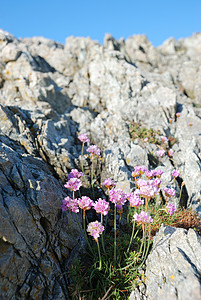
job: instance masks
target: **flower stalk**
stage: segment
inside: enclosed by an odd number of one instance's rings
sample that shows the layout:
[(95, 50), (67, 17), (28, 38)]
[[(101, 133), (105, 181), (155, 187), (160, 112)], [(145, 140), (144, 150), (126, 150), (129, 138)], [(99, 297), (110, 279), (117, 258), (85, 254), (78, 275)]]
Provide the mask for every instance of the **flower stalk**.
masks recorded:
[(117, 238), (116, 229), (116, 204), (115, 202), (114, 213), (114, 266), (116, 266), (116, 249), (117, 241), (116, 236)]

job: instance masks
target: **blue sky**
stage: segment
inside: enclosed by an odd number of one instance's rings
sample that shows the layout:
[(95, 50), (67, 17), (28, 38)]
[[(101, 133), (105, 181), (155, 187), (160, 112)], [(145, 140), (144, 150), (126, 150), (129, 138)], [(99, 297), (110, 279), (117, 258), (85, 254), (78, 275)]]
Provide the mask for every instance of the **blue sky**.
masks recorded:
[(170, 37), (180, 38), (190, 36), (195, 32), (201, 32), (201, 0), (109, 0), (29, 0), (1, 0), (1, 7), (0, 27), (18, 37), (24, 37), (43, 36), (65, 44), (65, 38), (72, 35), (85, 37), (89, 36), (93, 39), (103, 43), (105, 33), (111, 33), (117, 40), (121, 37), (127, 38), (134, 34), (145, 34), (155, 47), (162, 44), (164, 40)]

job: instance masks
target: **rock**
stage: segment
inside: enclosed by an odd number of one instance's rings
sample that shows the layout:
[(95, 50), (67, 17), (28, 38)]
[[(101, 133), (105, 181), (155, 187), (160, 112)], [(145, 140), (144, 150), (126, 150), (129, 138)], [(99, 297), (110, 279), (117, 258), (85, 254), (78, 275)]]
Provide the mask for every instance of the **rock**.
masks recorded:
[(201, 294), (200, 282), (201, 260), (201, 238), (194, 230), (190, 229), (188, 231), (180, 228), (175, 228), (167, 226), (162, 226), (156, 236), (155, 236), (152, 250), (148, 257), (146, 264), (145, 281), (144, 280), (145, 289), (144, 294), (140, 293), (139, 290), (132, 292), (129, 300), (140, 299), (145, 299), (149, 300), (156, 299), (184, 299), (182, 300), (192, 299), (201, 300)]
[[(84, 248), (83, 236), (76, 221), (72, 216), (72, 234), (70, 229), (67, 212), (61, 212), (60, 203), (66, 195), (63, 185), (71, 168), (81, 168), (80, 154), (82, 145), (77, 137), (78, 133), (88, 133), (92, 143), (100, 147), (102, 157), (94, 166), (94, 171), (98, 176), (96, 189), (100, 190), (100, 184), (109, 176), (117, 182), (117, 186), (128, 192), (132, 191), (134, 184), (131, 174), (135, 165), (144, 165), (149, 168), (159, 168), (165, 171), (162, 177), (164, 187), (170, 184), (176, 189), (177, 195), (173, 200), (176, 206), (181, 205), (192, 208), (201, 214), (200, 156), (201, 150), (200, 130), (201, 126), (200, 93), (200, 70), (201, 66), (200, 51), (200, 34), (195, 34), (191, 37), (177, 41), (171, 38), (160, 47), (154, 48), (145, 35), (135, 35), (127, 39), (116, 40), (110, 35), (105, 36), (104, 46), (88, 38), (68, 37), (65, 45), (40, 37), (25, 39), (17, 39), (7, 32), (0, 30), (0, 185), (0, 222), (1, 276), (0, 283), (2, 297), (12, 299), (68, 299), (68, 281), (66, 274), (66, 267), (72, 264), (73, 260)], [(140, 122), (144, 127), (159, 130), (162, 135), (176, 139), (173, 148), (174, 156), (156, 159), (156, 153), (161, 147), (138, 138), (132, 140), (129, 131), (130, 122)], [(177, 230), (167, 238), (173, 240), (179, 239), (177, 232), (182, 232), (181, 248), (192, 260), (198, 271), (199, 265), (187, 248), (190, 239), (197, 243), (197, 237), (192, 231), (186, 232)], [(173, 298), (177, 288), (182, 298), (181, 282), (185, 283), (185, 289), (189, 288), (184, 277), (188, 275), (189, 282), (195, 285), (195, 289), (200, 286), (191, 273), (179, 275), (175, 262), (175, 272), (177, 280), (168, 279), (172, 284)], [(148, 282), (133, 294), (138, 299), (146, 299), (147, 291), (152, 292)], [(172, 172), (174, 168), (180, 169), (180, 178), (173, 183)], [(89, 174), (90, 166), (85, 144), (84, 151), (85, 156), (84, 163)], [(167, 294), (167, 286), (158, 276), (155, 281), (163, 283), (162, 293)], [(179, 204), (178, 200), (182, 181), (186, 182)], [(159, 288), (153, 285), (153, 294)], [(181, 112), (181, 117), (176, 117), (177, 112)]]
[[(17, 297), (17, 299), (22, 299), (30, 294), (31, 299), (38, 295), (39, 298), (54, 294), (55, 284), (55, 276), (57, 273), (59, 280), (56, 284), (62, 294), (62, 298), (65, 298), (66, 283), (62, 273), (61, 265), (63, 260), (68, 256), (68, 252), (75, 246), (79, 237), (79, 229), (75, 222), (72, 226), (74, 234), (74, 240), (69, 231), (65, 230), (67, 222), (66, 218), (62, 218), (60, 208), (61, 200), (64, 196), (63, 189), (60, 183), (53, 177), (52, 173), (47, 164), (40, 159), (25, 153), (23, 147), (6, 137), (1, 137), (0, 146), (1, 154), (0, 159), (1, 181), (0, 186), (1, 190), (0, 199), (1, 228), (0, 232), (1, 264), (1, 295), (4, 299)], [(58, 294), (54, 299), (59, 299)]]

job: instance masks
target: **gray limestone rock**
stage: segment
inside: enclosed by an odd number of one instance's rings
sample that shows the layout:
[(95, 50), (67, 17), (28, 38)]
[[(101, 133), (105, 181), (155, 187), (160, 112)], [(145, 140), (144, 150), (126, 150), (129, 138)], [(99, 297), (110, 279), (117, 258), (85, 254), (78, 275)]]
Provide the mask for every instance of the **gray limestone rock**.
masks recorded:
[(152, 250), (147, 259), (146, 264), (146, 270), (144, 276), (144, 290), (140, 289), (131, 293), (129, 300), (141, 299), (154, 300), (160, 299), (161, 300), (169, 299), (174, 300), (178, 299), (187, 300), (192, 299), (201, 300), (201, 288), (200, 284), (201, 278), (201, 238), (193, 229), (186, 230), (179, 228), (168, 227), (162, 226), (156, 236), (155, 236)]
[[(128, 192), (132, 191), (134, 184), (131, 173), (136, 165), (144, 165), (150, 168), (158, 167), (165, 171), (162, 177), (164, 187), (170, 185), (176, 188), (177, 196), (174, 201), (177, 206), (181, 187), (181, 181), (185, 181), (185, 191), (179, 204), (190, 207), (201, 213), (200, 197), (201, 184), (200, 95), (200, 71), (201, 65), (200, 42), (201, 34), (195, 34), (191, 37), (177, 41), (171, 38), (160, 47), (154, 48), (144, 35), (135, 35), (127, 39), (116, 40), (110, 35), (105, 36), (104, 46), (88, 38), (69, 37), (64, 45), (41, 37), (17, 39), (7, 32), (0, 30), (0, 193), (0, 223), (1, 275), (0, 284), (2, 297), (7, 299), (68, 299), (68, 280), (66, 276), (66, 268), (72, 261), (79, 249), (79, 240), (84, 248), (83, 237), (76, 220), (72, 217), (72, 234), (69, 225), (67, 212), (61, 213), (60, 204), (66, 194), (63, 185), (71, 168), (81, 168), (80, 162), (81, 144), (77, 137), (78, 133), (88, 133), (92, 143), (100, 147), (102, 158), (94, 169), (99, 177), (97, 184), (110, 177), (117, 182), (117, 186)], [(198, 237), (191, 231), (174, 230), (175, 232), (162, 228), (158, 237), (164, 240), (164, 245), (170, 242), (173, 252), (163, 249), (172, 263), (176, 261), (173, 255), (178, 255), (178, 264), (184, 264), (189, 256), (189, 272), (184, 268), (181, 273), (177, 263), (173, 263), (172, 275), (165, 269), (166, 284), (158, 274), (155, 278), (162, 288), (148, 280), (133, 296), (137, 299), (145, 299), (159, 290), (163, 298), (171, 292), (174, 298), (178, 289), (179, 299), (184, 296), (183, 290), (187, 290), (194, 286), (199, 296), (200, 283), (198, 274), (200, 266), (198, 260), (190, 251), (189, 244), (199, 248)], [(176, 143), (173, 147), (174, 154), (172, 158), (166, 156), (160, 159), (154, 159), (158, 146), (138, 139), (132, 140), (129, 133), (129, 126), (132, 121), (139, 122), (145, 127), (160, 130), (162, 135), (177, 138)], [(164, 246), (155, 242), (155, 247), (146, 266), (154, 266), (158, 249)], [(171, 174), (174, 168), (180, 168), (180, 180), (173, 182)], [(84, 162), (88, 173), (90, 168), (85, 146), (84, 150), (85, 158)], [(180, 239), (182, 252), (177, 250), (175, 244)], [(181, 112), (181, 117), (176, 117), (176, 112)], [(193, 276), (193, 268), (198, 277)], [(175, 280), (168, 277), (174, 275)], [(181, 289), (183, 283), (185, 288)]]
[[(50, 295), (54, 294), (55, 284), (62, 294), (63, 300), (67, 295), (67, 290), (66, 280), (62, 274), (62, 266), (71, 249), (76, 245), (79, 238), (80, 232), (78, 225), (73, 223), (72, 228), (74, 235), (73, 239), (71, 234), (66, 216), (61, 216), (60, 206), (64, 193), (62, 186), (54, 177), (47, 164), (41, 159), (25, 153), (24, 148), (7, 137), (0, 137), (0, 169), (1, 173), (0, 190), (0, 211), (1, 215), (0, 228), (1, 268), (1, 296), (5, 299), (22, 299), (28, 297), (33, 300), (36, 294), (40, 298), (49, 299)], [(59, 299), (59, 295), (54, 299)]]

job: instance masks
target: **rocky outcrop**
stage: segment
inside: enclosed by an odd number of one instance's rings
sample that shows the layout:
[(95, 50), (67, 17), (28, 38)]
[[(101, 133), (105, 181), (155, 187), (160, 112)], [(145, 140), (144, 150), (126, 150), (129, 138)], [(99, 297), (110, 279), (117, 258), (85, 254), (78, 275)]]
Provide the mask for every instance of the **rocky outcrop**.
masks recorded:
[[(162, 178), (165, 184), (169, 183), (171, 171), (176, 167), (181, 170), (180, 179), (185, 181), (185, 193), (183, 193), (183, 205), (192, 207), (200, 213), (201, 173), (200, 165), (201, 157), (201, 107), (200, 90), (201, 84), (200, 75), (201, 61), (200, 44), (201, 34), (195, 34), (191, 37), (177, 41), (170, 39), (158, 48), (154, 48), (145, 36), (133, 36), (126, 40), (118, 41), (106, 34), (104, 46), (88, 38), (67, 38), (65, 46), (41, 37), (28, 39), (17, 39), (7, 32), (0, 30), (0, 151), (1, 219), (0, 234), (1, 294), (4, 299), (64, 299), (68, 299), (68, 280), (65, 269), (82, 236), (78, 224), (72, 220), (72, 235), (69, 228), (67, 214), (61, 213), (60, 204), (66, 193), (63, 188), (63, 184), (71, 168), (80, 167), (79, 156), (82, 148), (77, 138), (77, 132), (88, 132), (92, 141), (101, 148), (103, 160), (99, 175), (101, 183), (109, 175), (117, 182), (117, 186), (130, 191), (133, 184), (130, 178), (134, 165), (144, 165), (148, 167), (154, 164), (152, 157), (158, 149), (156, 145), (138, 140), (132, 141), (129, 132), (129, 125), (131, 121), (140, 122), (146, 127), (160, 130), (164, 136), (173, 135), (177, 140), (173, 147), (174, 153), (173, 159), (166, 156), (160, 160), (161, 167), (166, 171)], [(175, 181), (175, 186), (179, 195), (181, 185)], [(180, 118), (176, 118), (176, 112), (181, 112)], [(173, 281), (175, 289), (179, 281)], [(191, 230), (192, 239), (196, 239)], [(149, 291), (149, 282), (146, 289)]]
[(173, 300), (180, 299), (186, 300), (191, 299), (200, 300), (201, 298), (200, 276), (201, 268), (201, 239), (194, 230), (190, 229), (187, 231), (183, 229), (162, 226), (156, 236), (155, 235), (152, 251), (149, 256), (146, 263), (146, 272), (143, 274), (144, 282), (140, 282), (139, 288), (134, 291), (129, 298), (130, 300), (145, 299), (156, 300), (160, 299), (162, 300), (169, 299)]

